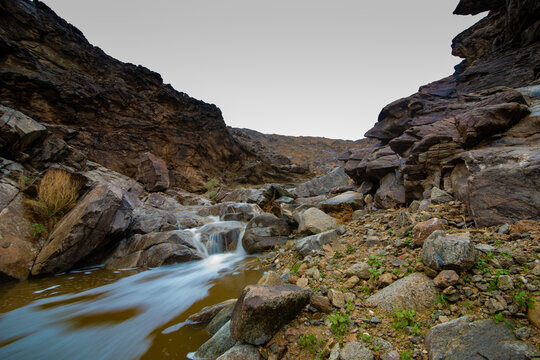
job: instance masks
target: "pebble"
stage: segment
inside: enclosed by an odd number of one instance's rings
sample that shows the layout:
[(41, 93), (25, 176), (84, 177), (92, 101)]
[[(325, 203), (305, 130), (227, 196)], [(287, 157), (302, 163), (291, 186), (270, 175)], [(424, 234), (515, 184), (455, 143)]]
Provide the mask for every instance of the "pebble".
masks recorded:
[(514, 289), (514, 284), (512, 278), (508, 275), (501, 275), (498, 279), (498, 285), (500, 290), (505, 291)]
[(515, 335), (520, 339), (525, 341), (525, 340), (529, 339), (529, 338), (531, 334), (531, 328), (527, 327), (523, 327), (516, 330), (515, 331)]

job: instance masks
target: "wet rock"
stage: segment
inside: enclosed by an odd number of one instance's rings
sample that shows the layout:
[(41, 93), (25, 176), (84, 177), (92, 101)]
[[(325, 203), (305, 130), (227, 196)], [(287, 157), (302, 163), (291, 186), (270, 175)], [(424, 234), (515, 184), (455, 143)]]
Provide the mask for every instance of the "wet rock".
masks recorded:
[(95, 254), (120, 237), (128, 227), (133, 206), (125, 193), (118, 187), (108, 184), (102, 184), (91, 189), (57, 225), (49, 237), (48, 242), (39, 253), (32, 269), (32, 276), (48, 274), (70, 270), (77, 263)]
[(349, 342), (341, 349), (340, 354), (340, 360), (373, 360), (374, 356), (370, 350), (362, 344), (358, 342)]
[(226, 306), (214, 316), (206, 328), (207, 332), (212, 335), (216, 333), (227, 323), (228, 323), (230, 319), (236, 302), (234, 302)]
[(320, 203), (320, 207), (323, 211), (328, 212), (338, 211), (345, 210), (356, 210), (361, 208), (364, 204), (363, 198), (364, 198), (363, 194), (357, 192), (349, 191), (323, 201)]
[(437, 291), (431, 279), (421, 273), (414, 273), (398, 280), (369, 297), (366, 301), (366, 304), (378, 307), (386, 311), (395, 311), (403, 309), (407, 310), (412, 309), (426, 309), (433, 306), (437, 295)]
[(299, 225), (298, 232), (306, 234), (316, 234), (333, 229), (337, 226), (336, 220), (322, 211), (316, 208), (310, 208), (298, 214)]
[(165, 191), (169, 186), (169, 173), (165, 161), (157, 156), (149, 152), (146, 152), (140, 155), (140, 164), (139, 164), (137, 177), (145, 186), (146, 190), (151, 192), (156, 191)]
[(325, 175), (311, 180), (299, 185), (293, 190), (291, 192), (298, 197), (302, 197), (302, 198), (315, 196), (322, 195), (329, 193), (331, 189), (337, 187), (347, 185), (349, 178), (345, 172), (342, 167), (338, 167)]
[(309, 255), (312, 251), (321, 249), (323, 245), (328, 244), (334, 241), (339, 236), (340, 232), (336, 229), (337, 230), (332, 230), (321, 233), (314, 235), (309, 236), (296, 241), (296, 250), (303, 256)]
[(426, 338), (425, 343), (429, 355), (429, 359), (461, 360), (462, 359), (481, 360), (488, 359), (498, 360), (515, 359), (528, 359), (525, 355), (528, 345), (517, 340), (512, 331), (503, 323), (496, 324), (491, 320), (483, 320), (472, 322), (468, 316), (467, 316), (432, 327)]
[(328, 313), (332, 311), (333, 309), (329, 299), (325, 296), (321, 296), (313, 295), (310, 300), (310, 305), (316, 309), (322, 312)]
[(199, 348), (195, 354), (195, 358), (200, 359), (214, 359), (223, 354), (230, 349), (236, 344), (236, 340), (231, 337), (230, 320), (216, 333), (206, 342)]
[(425, 240), (422, 249), (422, 258), (424, 265), (436, 270), (449, 269), (454, 269), (460, 271), (470, 269), (474, 264), (476, 260), (474, 246), (469, 236), (463, 235), (457, 235), (453, 234), (447, 235), (442, 231), (435, 231)]
[(346, 270), (346, 274), (349, 275), (356, 276), (360, 279), (362, 279), (366, 280), (370, 278), (370, 273), (369, 269), (370, 267), (367, 263), (363, 262), (359, 262), (354, 264)]
[(241, 234), (244, 228), (244, 224), (237, 221), (223, 221), (219, 222), (208, 223), (197, 230), (200, 232), (200, 241), (207, 247), (209, 255), (229, 251), (236, 249)]
[(107, 264), (107, 268), (120, 269), (140, 267), (144, 266), (153, 267), (201, 259), (201, 255), (197, 250), (192, 238), (193, 234), (191, 232), (175, 230), (177, 231), (155, 232), (142, 235), (137, 234), (127, 239), (122, 240)]
[(241, 344), (232, 347), (219, 357), (215, 360), (260, 360), (262, 359), (260, 355), (256, 346), (245, 344)]
[(222, 310), (228, 306), (236, 303), (236, 299), (231, 299), (215, 305), (207, 306), (197, 313), (190, 315), (186, 320), (203, 325), (207, 324)]
[(223, 217), (229, 214), (240, 214), (243, 221), (249, 221), (254, 217), (263, 213), (262, 209), (258, 205), (254, 204), (244, 203), (221, 203), (214, 205), (206, 206), (202, 208), (198, 211), (198, 215), (205, 217), (210, 216), (214, 216)]
[(432, 218), (432, 219), (420, 222), (414, 226), (413, 231), (413, 242), (415, 245), (422, 246), (426, 238), (432, 233), (437, 230), (442, 230), (444, 226), (443, 221), (437, 218)]
[(430, 199), (433, 204), (442, 204), (447, 203), (451, 201), (453, 201), (453, 197), (451, 195), (444, 191), (436, 187), (433, 187), (431, 191)]
[(301, 310), (308, 303), (312, 293), (311, 289), (298, 287), (293, 285), (288, 285), (273, 287), (256, 285), (254, 286), (247, 286), (243, 291), (233, 311), (231, 322), (231, 334), (234, 339), (254, 345), (260, 345), (266, 343), (285, 324), (292, 320)]
[(283, 218), (279, 218), (271, 214), (262, 214), (252, 219), (247, 225), (242, 241), (242, 245), (248, 254), (257, 253), (261, 252), (265, 250), (274, 248), (277, 246), (285, 244), (290, 233), (290, 229), (287, 223)]
[(453, 270), (443, 270), (433, 279), (434, 285), (440, 288), (445, 288), (452, 285), (456, 284), (459, 280), (459, 275)]

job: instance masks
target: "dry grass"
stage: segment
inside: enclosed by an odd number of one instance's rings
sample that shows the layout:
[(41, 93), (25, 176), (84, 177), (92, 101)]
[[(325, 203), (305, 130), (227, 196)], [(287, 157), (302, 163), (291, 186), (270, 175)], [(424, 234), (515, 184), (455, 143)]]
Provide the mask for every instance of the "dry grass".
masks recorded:
[(28, 204), (36, 216), (41, 220), (47, 223), (48, 230), (51, 231), (60, 218), (68, 212), (75, 205), (79, 195), (79, 191), (82, 185), (80, 181), (71, 174), (65, 171), (58, 169), (49, 169), (43, 177), (38, 187), (38, 192), (36, 200), (28, 200)]

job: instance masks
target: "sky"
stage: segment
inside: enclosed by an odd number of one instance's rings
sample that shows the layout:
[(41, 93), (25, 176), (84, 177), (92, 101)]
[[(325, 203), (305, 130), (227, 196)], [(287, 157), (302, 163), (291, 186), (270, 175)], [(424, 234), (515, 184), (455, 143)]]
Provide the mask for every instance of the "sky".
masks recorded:
[(81, 30), (90, 42), (121, 61), (142, 65), (158, 73), (177, 90), (220, 107), (227, 125), (252, 129), (265, 133), (301, 136), (317, 136), (354, 140), (363, 138), (363, 134), (374, 125), (381, 109), (388, 103), (416, 92), (420, 86), (452, 74), (453, 67), (462, 60), (451, 55), (451, 39), (483, 17), (451, 15), (459, 0), (378, 0), (370, 1), (348, 0), (58, 0), (44, 0), (57, 14)]

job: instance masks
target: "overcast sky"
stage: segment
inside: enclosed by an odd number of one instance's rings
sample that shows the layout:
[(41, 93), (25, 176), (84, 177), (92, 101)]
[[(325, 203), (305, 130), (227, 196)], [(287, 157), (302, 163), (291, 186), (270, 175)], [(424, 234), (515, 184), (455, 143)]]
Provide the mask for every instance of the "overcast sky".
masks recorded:
[(357, 140), (373, 125), (382, 107), (392, 101), (416, 92), (419, 86), (449, 75), (460, 59), (451, 55), (451, 39), (482, 17), (451, 15), (458, 0), (265, 0), (44, 0), (56, 13), (80, 29), (90, 42), (119, 60), (142, 65), (161, 74), (165, 82), (193, 97), (215, 104), (221, 108), (226, 124), (236, 127), (246, 127), (266, 133), (319, 136)]

